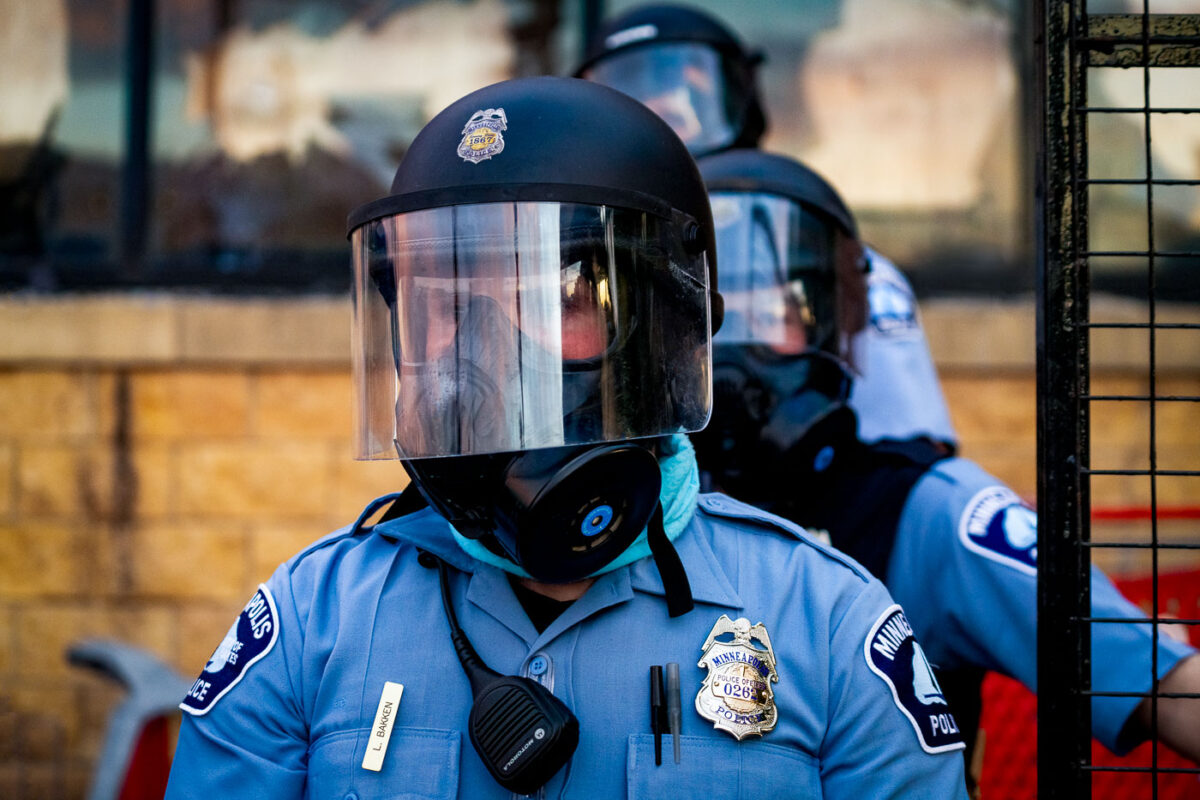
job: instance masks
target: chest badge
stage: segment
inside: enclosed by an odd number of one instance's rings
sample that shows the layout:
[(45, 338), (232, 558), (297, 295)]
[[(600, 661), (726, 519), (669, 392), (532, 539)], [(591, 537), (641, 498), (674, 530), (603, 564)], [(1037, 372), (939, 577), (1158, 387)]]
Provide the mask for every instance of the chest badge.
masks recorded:
[(458, 145), (457, 152), (462, 159), (477, 164), (484, 160), (489, 159), (503, 151), (505, 143), (502, 133), (508, 125), (504, 108), (489, 108), (476, 111), (467, 122), (462, 132), (463, 137)]
[[(696, 709), (702, 717), (713, 722), (715, 728), (727, 731), (739, 741), (750, 735), (762, 735), (774, 728), (778, 716), (771, 683), (778, 682), (775, 657), (767, 631), (761, 622), (752, 626), (746, 618), (732, 620), (723, 614), (712, 628), (702, 648), (702, 656), (697, 665), (709, 670), (695, 699)], [(733, 638), (718, 640), (730, 633)], [(754, 639), (763, 646), (755, 646)]]

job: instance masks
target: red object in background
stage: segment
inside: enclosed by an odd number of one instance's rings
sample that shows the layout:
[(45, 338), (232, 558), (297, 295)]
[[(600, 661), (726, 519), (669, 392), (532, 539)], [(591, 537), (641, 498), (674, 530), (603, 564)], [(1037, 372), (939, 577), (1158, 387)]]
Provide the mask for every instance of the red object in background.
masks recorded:
[[(1037, 698), (1016, 681), (990, 672), (983, 683), (983, 704), (980, 727), (984, 733), (984, 759), (980, 787), (981, 800), (1037, 800)], [(1151, 800), (1194, 800), (1200, 797), (1200, 775), (1179, 773), (1157, 773), (1157, 795), (1153, 791), (1154, 775), (1148, 772), (1094, 772), (1092, 800)], [(1200, 618), (1200, 570), (1158, 575), (1159, 614), (1194, 619)], [(1115, 756), (1093, 739), (1091, 760), (1094, 767), (1113, 766), (1151, 769), (1154, 744), (1148, 741), (1123, 757)], [(1153, 579), (1148, 576), (1113, 581), (1124, 595), (1150, 615)], [(1159, 744), (1157, 751), (1157, 768), (1197, 768), (1192, 762)], [(1191, 643), (1200, 647), (1200, 626), (1187, 626)]]
[(162, 800), (165, 793), (171, 761), (168, 718), (158, 717), (149, 721), (143, 729), (138, 739), (120, 790), (119, 800)]
[(982, 774), (980, 781), (980, 797), (984, 800), (1037, 800), (1037, 713), (1036, 696), (1024, 688), (1019, 682), (996, 673), (987, 673), (982, 688), (983, 702), (980, 723), (980, 741), (984, 746)]

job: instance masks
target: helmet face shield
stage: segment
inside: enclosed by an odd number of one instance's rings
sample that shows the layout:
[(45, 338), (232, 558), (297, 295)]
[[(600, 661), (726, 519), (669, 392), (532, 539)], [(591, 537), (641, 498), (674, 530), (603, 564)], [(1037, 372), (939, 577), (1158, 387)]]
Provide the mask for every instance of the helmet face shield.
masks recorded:
[(717, 50), (706, 44), (690, 42), (662, 42), (649, 45), (624, 49), (602, 58), (583, 72), (583, 78), (612, 87), (640, 101), (668, 123), (692, 153), (698, 154), (729, 147), (739, 135), (745, 111), (745, 98), (739, 97), (726, 58)]
[(757, 345), (766, 352), (788, 357), (812, 350), (837, 352), (838, 340), (836, 302), (836, 246), (834, 229), (821, 217), (791, 199), (764, 193), (716, 191), (710, 193), (721, 274), (721, 291), (725, 306), (725, 320), (714, 340), (716, 344)]
[(602, 442), (696, 430), (706, 423), (710, 407), (710, 370), (708, 272), (704, 254), (690, 255), (679, 238), (678, 227), (646, 212), (583, 204), (520, 202), (439, 207), (391, 215), (362, 224), (351, 235), (355, 279), (354, 336), (358, 458), (411, 458), (482, 454)]

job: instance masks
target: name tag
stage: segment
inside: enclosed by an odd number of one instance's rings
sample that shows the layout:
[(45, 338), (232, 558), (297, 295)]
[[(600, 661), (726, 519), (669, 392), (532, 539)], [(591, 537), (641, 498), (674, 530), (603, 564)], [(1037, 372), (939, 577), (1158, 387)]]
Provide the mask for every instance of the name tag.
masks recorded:
[(398, 711), (403, 690), (403, 684), (385, 681), (362, 765), (364, 769), (378, 772), (382, 769), (384, 758)]

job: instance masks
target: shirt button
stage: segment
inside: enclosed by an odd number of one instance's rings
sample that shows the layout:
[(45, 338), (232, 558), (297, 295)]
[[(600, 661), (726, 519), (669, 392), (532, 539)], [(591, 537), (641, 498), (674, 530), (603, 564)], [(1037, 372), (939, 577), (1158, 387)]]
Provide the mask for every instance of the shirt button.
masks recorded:
[(344, 800), (358, 800), (358, 795), (354, 793), (350, 793), (345, 796)]
[(539, 676), (545, 674), (549, 666), (549, 659), (543, 655), (536, 655), (531, 661), (529, 665), (529, 671), (532, 676)]

